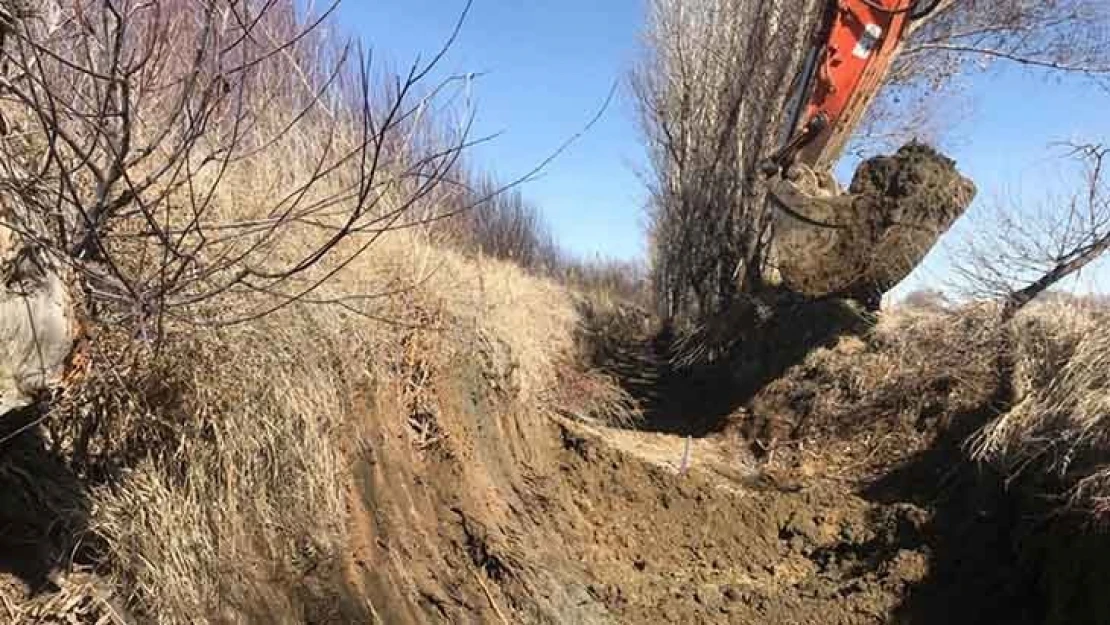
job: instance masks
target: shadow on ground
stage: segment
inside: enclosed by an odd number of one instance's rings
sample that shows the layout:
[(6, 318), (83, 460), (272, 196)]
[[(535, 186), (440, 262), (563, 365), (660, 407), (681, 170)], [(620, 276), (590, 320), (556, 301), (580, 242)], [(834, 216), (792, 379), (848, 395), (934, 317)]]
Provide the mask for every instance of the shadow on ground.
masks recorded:
[(914, 455), (864, 489), (863, 495), (872, 502), (890, 505), (908, 503), (929, 511), (929, 521), (917, 532), (902, 537), (898, 549), (922, 550), (930, 556), (929, 575), (909, 589), (893, 621), (905, 625), (948, 623), (963, 625), (1104, 625), (1110, 623), (1110, 535), (1099, 529), (1086, 526), (1079, 518), (1051, 512), (1053, 503), (1033, 495), (1038, 492), (1053, 492), (1053, 487), (1009, 486), (1004, 476), (967, 458), (963, 443), (995, 413), (989, 410), (981, 415), (968, 415), (938, 436), (931, 447)]
[(918, 531), (906, 536), (895, 548), (920, 550), (929, 555), (929, 572), (925, 579), (910, 588), (898, 609), (896, 622), (911, 625), (938, 623), (979, 624), (1005, 623), (1015, 625), (1043, 623), (1024, 572), (1016, 539), (1021, 518), (1016, 501), (1004, 491), (1001, 476), (970, 463), (960, 450), (958, 437), (941, 435), (933, 447), (912, 456), (864, 490), (865, 499), (888, 505), (910, 504), (929, 511), (929, 520)]
[[(852, 483), (846, 486), (872, 504), (875, 515), (895, 515), (897, 522), (875, 517), (869, 525), (878, 532), (854, 557), (865, 564), (859, 580), (882, 579), (902, 553), (921, 558), (928, 566), (906, 586), (895, 590), (900, 598), (888, 622), (902, 624), (1110, 625), (1110, 531), (1089, 525), (1077, 514), (1059, 514), (1060, 500), (1048, 501), (1038, 493), (1062, 492), (1060, 485), (1009, 481), (1002, 475), (969, 459), (965, 442), (1013, 401), (1007, 362), (1001, 362), (997, 386), (984, 388), (981, 400), (958, 412), (902, 424), (895, 405), (860, 403), (858, 415), (849, 411), (834, 418), (888, 419), (890, 433), (908, 437), (907, 444), (874, 457), (876, 427), (815, 428), (824, 437), (810, 442), (859, 454), (871, 477), (848, 476)], [(602, 324), (608, 331), (594, 331), (590, 363), (614, 376), (646, 411), (642, 429), (676, 435), (704, 436), (724, 429), (739, 409), (813, 350), (866, 327), (866, 321), (839, 302), (793, 302), (781, 299), (768, 306), (750, 305), (692, 335), (696, 346), (714, 346), (703, 353), (691, 353), (691, 334), (680, 338), (664, 330), (646, 338)], [(917, 392), (936, 394), (939, 402), (947, 401), (946, 389), (909, 385)], [(852, 458), (835, 458), (850, 465)], [(810, 375), (803, 369), (793, 375)]]
[(851, 303), (843, 300), (807, 300), (791, 294), (774, 294), (738, 301), (730, 311), (699, 328), (680, 334), (668, 327), (649, 333), (638, 331), (635, 324), (614, 314), (602, 315), (590, 310), (580, 314), (584, 328), (580, 334), (591, 366), (616, 378), (643, 410), (642, 430), (675, 435), (701, 437), (723, 430), (739, 407), (743, 406), (766, 385), (803, 360), (814, 349), (832, 344), (842, 335), (864, 331), (872, 322)]
[(5, 416), (0, 423), (0, 474), (0, 573), (16, 577), (31, 594), (58, 590), (50, 580), (51, 572), (68, 566), (81, 553), (74, 542), (87, 530), (90, 513), (90, 503), (83, 486), (58, 455), (50, 449), (33, 423), (41, 415), (29, 410)]

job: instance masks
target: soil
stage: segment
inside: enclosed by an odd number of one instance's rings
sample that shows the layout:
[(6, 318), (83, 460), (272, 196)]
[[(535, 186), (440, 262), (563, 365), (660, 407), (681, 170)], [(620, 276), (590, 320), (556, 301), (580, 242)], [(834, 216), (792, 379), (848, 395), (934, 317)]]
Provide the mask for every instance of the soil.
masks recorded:
[[(821, 479), (778, 478), (753, 472), (746, 480), (730, 481), (717, 471), (704, 471), (696, 453), (692, 470), (683, 475), (621, 449), (610, 448), (604, 435), (597, 437), (568, 433), (574, 439), (573, 454), (563, 461), (561, 487), (574, 492), (585, 521), (564, 535), (572, 558), (589, 563), (590, 589), (619, 623), (881, 623), (899, 603), (905, 587), (927, 577), (928, 558), (912, 548), (929, 516), (913, 505), (874, 506), (838, 482)], [(752, 462), (736, 457), (737, 465)]]
[(874, 300), (900, 282), (918, 265), (940, 237), (970, 205), (976, 194), (975, 185), (958, 171), (954, 162), (925, 144), (910, 142), (892, 155), (869, 158), (859, 166), (847, 191), (830, 197), (821, 191), (815, 174), (808, 174), (795, 185), (783, 185), (784, 190), (798, 186), (807, 190), (801, 194), (785, 193), (796, 198), (791, 202), (812, 224), (787, 215), (779, 215), (776, 233), (776, 265), (784, 283), (790, 290), (816, 297), (850, 297), (863, 301)]
[[(387, 623), (722, 623), (756, 624), (1103, 623), (1109, 618), (1098, 602), (1110, 586), (1089, 554), (1085, 572), (1064, 574), (1075, 553), (1106, 544), (1080, 528), (1036, 515), (1036, 508), (1006, 492), (1002, 480), (963, 458), (953, 421), (937, 420), (922, 428), (899, 428), (894, 414), (885, 427), (832, 436), (819, 427), (819, 438), (798, 438), (763, 453), (735, 422), (745, 414), (743, 405), (712, 429), (700, 423), (696, 432), (624, 430), (507, 410), (487, 394), (464, 386), (457, 406), (441, 413), (445, 447), (417, 454), (393, 432), (379, 431), (351, 497), (357, 542), (346, 576), (351, 595), (347, 605), (369, 605), (362, 617)], [(350, 622), (358, 619), (349, 614), (320, 622)]]
[[(436, 409), (380, 388), (360, 400), (364, 444), (349, 449), (352, 471), (349, 499), (350, 549), (306, 578), (300, 602), (309, 623), (575, 623), (727, 623), (780, 625), (933, 624), (1108, 624), (1110, 538), (1069, 519), (1043, 515), (1037, 504), (1006, 490), (1003, 480), (966, 460), (959, 444), (987, 413), (997, 388), (945, 418), (920, 419), (876, 403), (856, 421), (816, 410), (814, 401), (828, 382), (804, 367), (783, 365), (775, 381), (741, 397), (713, 385), (730, 379), (666, 370), (658, 343), (629, 350), (640, 356), (629, 388), (640, 388), (650, 416), (641, 429), (618, 429), (522, 409), (484, 358), (461, 357), (436, 376)], [(15, 564), (28, 562), (9, 540), (0, 569), (0, 596), (33, 594), (52, 581)], [(781, 432), (781, 441), (764, 440), (779, 415), (792, 411), (805, 417), (808, 427)], [(414, 421), (395, 418), (419, 404), (423, 437), (414, 437)], [(19, 521), (13, 501), (0, 520)], [(2, 480), (21, 480), (22, 471), (0, 471)]]

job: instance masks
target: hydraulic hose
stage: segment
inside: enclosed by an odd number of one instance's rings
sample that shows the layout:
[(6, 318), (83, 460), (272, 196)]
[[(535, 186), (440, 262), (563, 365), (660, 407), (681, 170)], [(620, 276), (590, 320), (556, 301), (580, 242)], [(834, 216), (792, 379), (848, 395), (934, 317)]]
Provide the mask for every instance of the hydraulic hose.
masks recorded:
[(890, 9), (883, 6), (875, 0), (860, 0), (866, 5), (876, 11), (892, 15), (898, 15), (910, 13), (911, 19), (919, 19), (926, 16), (938, 7), (941, 0), (918, 0), (910, 5), (901, 9)]
[(916, 20), (924, 18), (937, 9), (941, 2), (941, 0), (933, 0), (930, 4), (929, 0), (920, 0), (916, 2), (914, 8), (914, 12), (910, 14), (911, 19)]

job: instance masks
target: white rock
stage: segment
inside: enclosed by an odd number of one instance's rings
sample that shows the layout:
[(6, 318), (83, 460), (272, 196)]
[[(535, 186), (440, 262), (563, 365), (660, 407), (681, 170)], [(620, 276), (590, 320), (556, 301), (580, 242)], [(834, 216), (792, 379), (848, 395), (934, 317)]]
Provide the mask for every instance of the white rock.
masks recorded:
[(21, 237), (16, 236), (0, 222), (0, 417), (13, 410), (29, 405), (37, 394), (59, 383), (64, 373), (66, 361), (73, 347), (78, 328), (74, 315), (73, 303), (65, 280), (41, 255), (27, 254)]

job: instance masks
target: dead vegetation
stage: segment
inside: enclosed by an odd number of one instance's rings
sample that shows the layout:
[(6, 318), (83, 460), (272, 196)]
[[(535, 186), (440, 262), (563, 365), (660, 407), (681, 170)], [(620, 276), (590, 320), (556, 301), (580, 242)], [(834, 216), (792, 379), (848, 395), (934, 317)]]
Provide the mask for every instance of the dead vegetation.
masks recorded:
[[(32, 548), (7, 550), (0, 559), (2, 604), (16, 623), (103, 617), (114, 606), (142, 622), (299, 622), (331, 618), (337, 599), (355, 580), (341, 565), (351, 549), (350, 511), (375, 501), (351, 502), (352, 463), (367, 454), (368, 433), (389, 430), (419, 455), (464, 454), (471, 426), (454, 411), (468, 394), (453, 387), (464, 384), (542, 419), (554, 376), (571, 352), (574, 311), (564, 287), (532, 278), (505, 260), (469, 257), (434, 245), (433, 225), (504, 190), (474, 188), (459, 175), (468, 126), (441, 126), (457, 77), (433, 84), (424, 79), (443, 55), (381, 80), (356, 52), (319, 34), (335, 7), (304, 17), (292, 3), (146, 3), (101, 2), (93, 15), (80, 2), (19, 16), (4, 53), (18, 76), (4, 85), (5, 159), (37, 169), (35, 190), (24, 189), (37, 212), (58, 216), (32, 229), (26, 215), (5, 215), (4, 228), (79, 276), (88, 323), (67, 384), (48, 402), (2, 422), (0, 470), (5, 541)], [(603, 379), (575, 397), (584, 401), (607, 390)], [(474, 380), (447, 368), (474, 364)], [(178, 67), (182, 46), (198, 56)]]
[(130, 325), (138, 338), (155, 342), (173, 324), (211, 327), (243, 321), (300, 300), (318, 300), (321, 283), (388, 232), (443, 217), (430, 197), (443, 193), (469, 141), (467, 125), (449, 126), (429, 115), (463, 85), (463, 79), (428, 80), (443, 52), (385, 82), (353, 44), (325, 37), (321, 26), (336, 9), (334, 2), (318, 14), (303, 14), (290, 2), (256, 2), (216, 6), (188, 1), (155, 4), (122, 0), (99, 3), (93, 15), (81, 2), (64, 2), (29, 12), (12, 23), (5, 44), (5, 160), (22, 170), (18, 191), (37, 221), (24, 214), (10, 214), (5, 225), (53, 261), (75, 271), (85, 308), (92, 317)]
[(1110, 312), (1102, 308), (1085, 314), (1053, 307), (1021, 321), (1018, 332), (1027, 339), (1015, 356), (1015, 402), (1012, 408), (990, 423), (970, 441), (973, 458), (996, 464), (1015, 479), (1033, 482), (1040, 491), (1064, 498), (1064, 504), (1093, 514), (1100, 523), (1106, 520), (1110, 490), (1106, 466), (1107, 455), (1110, 451), (1110, 431), (1106, 422), (1108, 389), (1107, 367)]
[[(552, 415), (625, 428), (657, 426), (627, 380), (649, 389), (659, 368), (746, 359), (776, 366), (748, 379), (746, 403), (729, 416), (769, 466), (819, 454), (830, 476), (862, 474), (923, 447), (940, 431), (972, 435), (970, 454), (1036, 489), (1067, 494), (1069, 505), (1105, 515), (1110, 507), (1105, 390), (1109, 328), (1101, 310), (1033, 305), (1005, 327), (992, 306), (885, 313), (871, 330), (813, 350), (808, 336), (793, 344), (687, 339), (687, 349), (643, 344), (644, 337), (666, 337), (644, 306), (644, 276), (621, 263), (578, 263), (559, 256), (532, 207), (493, 184), (471, 185), (459, 160), (466, 133), (444, 131), (432, 118), (439, 84), (422, 93), (404, 77), (385, 88), (384, 104), (370, 97), (367, 72), (282, 73), (280, 68), (313, 69), (313, 37), (277, 18), (260, 33), (301, 43), (270, 46), (242, 64), (268, 72), (198, 104), (207, 122), (188, 116), (175, 89), (164, 86), (171, 122), (165, 151), (128, 146), (124, 98), (105, 88), (149, 66), (108, 59), (80, 81), (106, 113), (64, 109), (38, 121), (48, 171), (46, 197), (63, 198), (67, 217), (38, 237), (93, 285), (86, 295), (96, 323), (90, 324), (70, 383), (47, 403), (4, 422), (0, 442), (0, 609), (12, 622), (423, 622), (429, 617), (531, 623), (564, 616), (605, 622), (590, 610), (626, 609), (620, 588), (597, 589), (581, 581), (644, 573), (650, 593), (671, 584), (629, 546), (628, 536), (664, 537), (661, 563), (685, 566), (670, 541), (705, 547), (702, 520), (718, 524), (707, 554), (754, 553), (770, 570), (705, 563), (696, 582), (749, 580), (790, 607), (798, 580), (827, 569), (836, 572), (818, 606), (838, 603), (875, 538), (866, 534), (863, 504), (853, 499), (848, 540), (823, 535), (827, 527), (795, 513), (813, 507), (804, 493), (768, 513), (750, 500), (723, 495), (702, 475), (686, 483), (579, 438)], [(711, 78), (692, 70), (688, 89), (725, 89), (696, 119), (716, 129), (713, 155), (687, 130), (689, 169), (667, 180), (654, 243), (659, 254), (691, 254), (654, 267), (656, 295), (668, 312), (740, 311), (700, 330), (747, 339), (766, 330), (759, 301), (737, 310), (734, 278), (762, 254), (764, 214), (748, 213), (757, 192), (737, 182), (690, 196), (687, 186), (734, 172), (758, 156), (730, 127), (729, 112), (748, 98), (778, 94), (785, 82), (744, 85), (714, 66)], [(762, 614), (750, 588), (683, 585), (683, 611), (667, 615), (718, 617), (726, 601), (741, 602), (744, 617)], [(775, 3), (764, 3), (728, 44), (794, 27)], [(908, 584), (921, 578), (921, 555), (883, 554), (883, 584)], [(469, 207), (479, 210), (448, 250), (439, 223)], [(799, 304), (811, 316), (775, 317), (776, 326), (822, 333), (813, 316), (828, 312)], [(25, 31), (19, 60), (32, 69), (47, 51)], [(104, 15), (89, 37), (122, 37), (118, 16)], [(320, 92), (350, 96), (364, 108), (330, 110)], [(711, 219), (719, 198), (740, 199), (728, 221)], [(261, 129), (244, 143), (222, 144), (239, 124)], [(738, 522), (716, 510), (735, 511), (760, 531), (727, 534)], [(690, 405), (724, 394), (709, 383), (693, 389)], [(902, 586), (863, 598), (888, 610)], [(207, 163), (191, 173), (161, 167), (175, 158)], [(197, 62), (208, 88), (222, 86), (207, 57)], [(83, 153), (60, 135), (69, 129), (91, 137)], [(24, 108), (48, 82), (33, 82), (17, 99)], [(685, 104), (655, 93), (661, 116)], [(279, 114), (273, 118), (246, 114), (262, 100)], [(121, 15), (141, 15), (149, 3), (121, 3)], [(215, 19), (208, 4), (172, 6)], [(670, 522), (657, 534), (645, 509)], [(605, 564), (601, 575), (583, 569), (590, 557)], [(731, 248), (707, 259), (719, 235)], [(619, 559), (593, 549), (601, 535)], [(127, 152), (169, 161), (130, 163)], [(742, 117), (766, 121), (769, 104)], [(167, 55), (169, 41), (154, 38), (151, 49)], [(656, 606), (637, 606), (625, 614), (652, 615)], [(253, 96), (247, 82), (277, 90)], [(368, 170), (363, 159), (373, 152), (383, 159)], [(65, 14), (76, 29), (89, 17)]]
[[(296, 305), (251, 323), (163, 342), (161, 350), (123, 361), (116, 349), (128, 337), (105, 331), (91, 340), (88, 373), (45, 416), (44, 446), (57, 451), (70, 490), (59, 490), (41, 476), (31, 482), (57, 501), (27, 520), (28, 525), (52, 524), (56, 561), (28, 554), (29, 566), (61, 571), (92, 567), (106, 596), (125, 605), (144, 622), (252, 622), (278, 615), (292, 623), (312, 618), (351, 582), (337, 567), (351, 547), (348, 531), (350, 464), (368, 452), (372, 432), (393, 431), (417, 454), (465, 454), (473, 425), (452, 399), (457, 393), (496, 396), (543, 420), (555, 371), (574, 371), (565, 364), (575, 315), (563, 288), (528, 277), (521, 269), (500, 261), (473, 262), (457, 254), (425, 247), (417, 238), (382, 242), (383, 255), (371, 254), (332, 288), (390, 274), (402, 293), (379, 302), (375, 315), (390, 322), (374, 323), (339, 306)], [(587, 376), (572, 397), (576, 403), (606, 401), (607, 383)], [(10, 476), (42, 472), (41, 459), (25, 463), (9, 450), (3, 459)], [(87, 513), (70, 526), (60, 525), (54, 514), (83, 502)], [(421, 264), (434, 262), (437, 271), (423, 276)], [(29, 600), (18, 591), (7, 598), (17, 604)], [(457, 367), (474, 367), (474, 379)]]
[(941, 438), (964, 450), (965, 460), (990, 464), (1026, 493), (1062, 499), (1059, 506), (1102, 515), (1107, 495), (1104, 464), (1107, 453), (1104, 417), (1107, 381), (1104, 377), (1108, 312), (1104, 306), (1080, 306), (1066, 298), (1032, 305), (1010, 324), (1000, 323), (1001, 304), (901, 308), (882, 314), (873, 329), (864, 335), (844, 337), (831, 346), (818, 349), (760, 391), (733, 422), (764, 454), (778, 448), (778, 461), (789, 463), (812, 452), (851, 475), (867, 474), (915, 450), (925, 449)]

